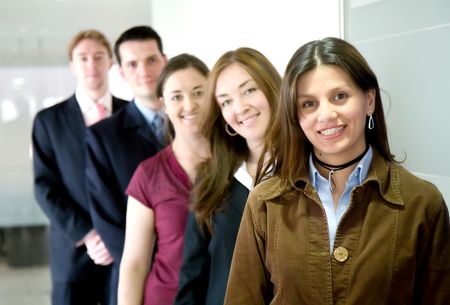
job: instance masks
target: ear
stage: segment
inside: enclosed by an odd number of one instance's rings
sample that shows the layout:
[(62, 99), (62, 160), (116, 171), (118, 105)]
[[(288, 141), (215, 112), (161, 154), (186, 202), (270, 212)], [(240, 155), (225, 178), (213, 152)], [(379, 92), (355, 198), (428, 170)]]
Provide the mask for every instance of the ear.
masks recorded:
[(374, 89), (370, 89), (365, 93), (366, 97), (366, 100), (368, 104), (367, 113), (367, 115), (370, 115), (374, 113), (375, 109), (376, 94), (376, 90)]
[(118, 65), (118, 69), (119, 73), (123, 80), (126, 80), (123, 69), (121, 65)]

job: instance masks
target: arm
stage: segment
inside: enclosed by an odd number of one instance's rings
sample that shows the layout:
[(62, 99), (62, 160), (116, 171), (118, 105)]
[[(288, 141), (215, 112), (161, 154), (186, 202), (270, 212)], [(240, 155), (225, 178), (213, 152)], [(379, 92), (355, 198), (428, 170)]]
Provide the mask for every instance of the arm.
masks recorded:
[(184, 240), (183, 261), (179, 277), (179, 288), (174, 305), (201, 304), (205, 303), (209, 277), (210, 256), (208, 250), (209, 242), (209, 238), (201, 231), (196, 222), (194, 214), (191, 211), (188, 216)]
[(265, 267), (265, 259), (266, 259), (264, 234), (258, 225), (253, 213), (251, 203), (251, 196), (245, 208), (238, 235), (232, 261), (225, 298), (224, 305), (231, 305), (238, 304), (242, 305), (261, 304), (269, 304), (272, 296), (270, 289), (270, 285), (268, 271)]
[(56, 151), (54, 146), (57, 141), (54, 136), (50, 141), (50, 132), (54, 133), (54, 127), (51, 126), (47, 127), (43, 118), (38, 115), (35, 119), (32, 132), (33, 154), (34, 186), (35, 197), (44, 212), (50, 220), (52, 225), (57, 227), (68, 236), (74, 245), (78, 243), (93, 228), (88, 213), (71, 197), (63, 180), (62, 176), (66, 171), (60, 168), (57, 160)]
[(419, 242), (417, 250), (419, 254), (415, 287), (414, 304), (419, 304), (423, 305), (428, 304), (441, 305), (448, 304), (450, 297), (450, 264), (450, 232), (449, 215), (447, 207), (443, 199), (440, 206), (435, 208), (427, 227), (423, 242)]
[(141, 305), (143, 300), (145, 283), (150, 266), (155, 244), (156, 235), (154, 226), (155, 218), (153, 210), (147, 207), (133, 197), (129, 197), (128, 202), (128, 207), (126, 216), (127, 220), (126, 230), (125, 243), (120, 269), (118, 296), (118, 305)]
[(124, 196), (117, 182), (105, 148), (100, 139), (92, 128), (87, 128), (86, 133), (86, 182), (92, 220), (97, 231), (116, 262), (119, 264), (122, 254), (125, 236), (125, 228), (126, 208), (123, 200)]

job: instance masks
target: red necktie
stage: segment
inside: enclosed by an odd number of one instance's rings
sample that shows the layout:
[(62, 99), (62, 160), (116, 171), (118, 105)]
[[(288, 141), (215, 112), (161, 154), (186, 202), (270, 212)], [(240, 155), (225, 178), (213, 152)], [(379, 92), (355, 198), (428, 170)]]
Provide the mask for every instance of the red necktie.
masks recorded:
[(105, 106), (99, 103), (95, 103), (94, 105), (89, 108), (85, 115), (85, 120), (86, 126), (89, 126), (96, 123), (106, 117), (106, 110)]

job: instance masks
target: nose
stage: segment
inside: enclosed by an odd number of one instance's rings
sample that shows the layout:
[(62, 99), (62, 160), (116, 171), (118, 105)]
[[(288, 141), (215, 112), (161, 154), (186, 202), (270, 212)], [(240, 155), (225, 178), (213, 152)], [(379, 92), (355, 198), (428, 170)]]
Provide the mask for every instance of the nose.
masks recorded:
[(241, 114), (245, 113), (248, 109), (248, 104), (243, 100), (245, 99), (240, 98), (236, 98), (235, 102), (233, 104), (235, 113), (237, 114)]
[(319, 122), (328, 122), (335, 119), (337, 116), (336, 110), (334, 105), (327, 100), (323, 100), (325, 101), (320, 101), (320, 105), (318, 111), (318, 116), (317, 118)]
[(146, 76), (149, 75), (150, 68), (148, 64), (146, 63), (138, 63), (137, 70), (138, 75), (142, 76)]
[(87, 61), (87, 67), (91, 69), (95, 69), (96, 67), (96, 62), (94, 58), (93, 57), (89, 57)]
[(190, 96), (186, 96), (183, 100), (183, 106), (184, 110), (188, 111), (192, 111), (194, 110), (198, 107), (198, 103), (195, 100), (195, 99)]

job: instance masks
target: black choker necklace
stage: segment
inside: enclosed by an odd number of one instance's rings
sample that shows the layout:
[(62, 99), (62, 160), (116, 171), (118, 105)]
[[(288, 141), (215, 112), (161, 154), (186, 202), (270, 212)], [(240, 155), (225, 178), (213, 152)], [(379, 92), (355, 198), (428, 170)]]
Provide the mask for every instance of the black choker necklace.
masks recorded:
[(341, 170), (350, 166), (361, 160), (367, 152), (369, 148), (369, 145), (367, 145), (366, 148), (363, 153), (358, 156), (352, 160), (348, 162), (341, 165), (331, 165), (324, 162), (318, 159), (314, 153), (313, 154), (313, 160), (326, 169), (329, 170), (329, 176), (328, 178), (330, 186), (330, 191), (335, 193), (338, 189), (337, 185), (334, 179), (334, 172), (337, 171)]

